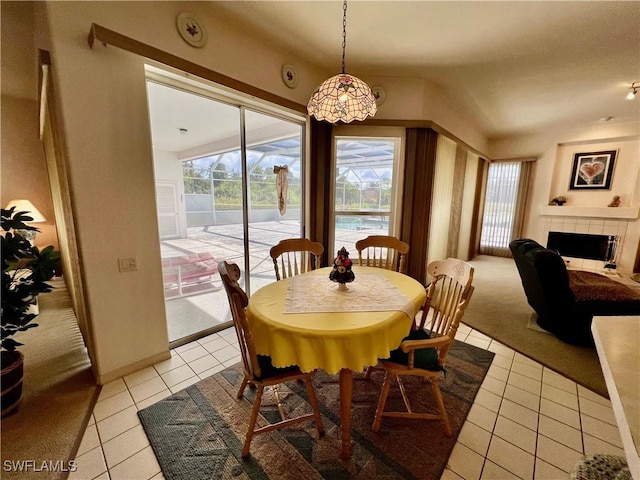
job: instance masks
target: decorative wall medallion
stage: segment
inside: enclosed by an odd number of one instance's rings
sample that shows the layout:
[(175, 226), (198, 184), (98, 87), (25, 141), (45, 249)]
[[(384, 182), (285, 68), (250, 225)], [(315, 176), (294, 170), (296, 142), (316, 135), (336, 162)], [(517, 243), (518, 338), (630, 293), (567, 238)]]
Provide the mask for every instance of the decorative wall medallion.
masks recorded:
[(282, 78), (285, 84), (290, 88), (295, 88), (298, 83), (298, 77), (297, 73), (295, 69), (292, 65), (284, 65), (282, 69)]
[(376, 100), (376, 105), (378, 106), (385, 102), (386, 97), (386, 93), (384, 89), (382, 87), (378, 86), (374, 86), (371, 90)]
[(176, 23), (179, 33), (186, 42), (195, 47), (201, 48), (207, 43), (207, 33), (200, 21), (195, 15), (187, 12), (182, 12), (177, 16)]

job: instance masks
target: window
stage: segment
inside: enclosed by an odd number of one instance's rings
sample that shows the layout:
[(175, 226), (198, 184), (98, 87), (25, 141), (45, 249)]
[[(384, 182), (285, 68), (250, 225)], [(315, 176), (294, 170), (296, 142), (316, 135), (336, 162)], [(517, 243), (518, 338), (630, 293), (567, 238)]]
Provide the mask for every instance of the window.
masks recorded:
[(400, 139), (392, 138), (378, 138), (372, 137), (362, 138), (336, 137), (336, 149), (334, 191), (334, 226), (335, 252), (329, 252), (329, 256), (334, 255), (343, 245), (354, 257), (356, 241), (369, 235), (393, 235), (394, 187), (394, 172), (399, 150)]
[(514, 161), (491, 163), (489, 167), (485, 198), (480, 245), (480, 253), (499, 256), (510, 256), (509, 243), (514, 239), (520, 236), (522, 228), (522, 220), (524, 209), (524, 203), (531, 162)]

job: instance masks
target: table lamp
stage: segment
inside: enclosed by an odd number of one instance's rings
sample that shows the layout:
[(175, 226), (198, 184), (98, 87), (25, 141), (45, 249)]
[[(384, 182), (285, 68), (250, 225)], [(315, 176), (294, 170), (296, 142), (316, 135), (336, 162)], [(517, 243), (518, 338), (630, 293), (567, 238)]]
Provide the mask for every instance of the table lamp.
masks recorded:
[[(23, 199), (14, 199), (16, 200), (11, 200), (5, 209), (9, 209), (15, 206), (15, 212), (27, 212), (28, 216), (33, 218), (27, 224), (36, 223), (41, 223), (46, 221), (46, 219), (42, 214), (29, 200)], [(17, 232), (27, 240), (32, 243), (36, 235), (36, 230), (17, 230)]]

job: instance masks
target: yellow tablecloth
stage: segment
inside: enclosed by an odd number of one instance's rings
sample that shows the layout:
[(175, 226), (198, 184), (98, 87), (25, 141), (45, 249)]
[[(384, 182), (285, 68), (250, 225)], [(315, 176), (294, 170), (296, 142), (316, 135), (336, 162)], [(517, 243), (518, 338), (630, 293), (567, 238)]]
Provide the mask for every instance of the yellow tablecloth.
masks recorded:
[[(359, 371), (376, 363), (378, 358), (387, 357), (390, 351), (396, 348), (409, 331), (413, 318), (424, 302), (425, 296), (424, 286), (409, 276), (388, 270), (369, 267), (354, 267), (355, 281), (347, 286), (354, 292), (367, 287), (367, 278), (385, 279), (406, 297), (411, 316), (400, 307), (396, 310), (319, 312), (307, 313), (284, 313), (290, 279), (278, 281), (261, 288), (250, 297), (247, 312), (258, 353), (271, 356), (274, 366), (281, 367), (296, 364), (305, 372), (321, 368), (332, 375), (344, 368)], [(337, 303), (346, 293), (337, 291), (337, 286), (328, 279), (330, 268), (326, 267), (294, 277), (296, 282), (303, 282), (309, 278), (309, 297), (313, 297), (317, 288), (316, 277), (321, 276), (334, 290)], [(373, 285), (379, 285), (380, 281), (369, 281)]]

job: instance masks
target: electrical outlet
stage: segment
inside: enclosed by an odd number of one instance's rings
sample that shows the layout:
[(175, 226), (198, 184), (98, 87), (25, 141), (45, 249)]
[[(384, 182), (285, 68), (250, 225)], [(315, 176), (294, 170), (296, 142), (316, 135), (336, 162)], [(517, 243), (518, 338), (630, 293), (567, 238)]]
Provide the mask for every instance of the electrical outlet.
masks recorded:
[(119, 272), (129, 272), (137, 270), (136, 258), (132, 256), (128, 257), (118, 257)]

